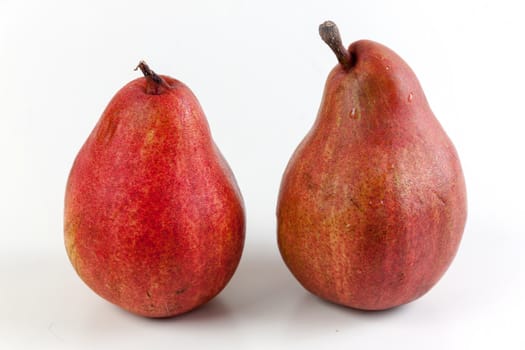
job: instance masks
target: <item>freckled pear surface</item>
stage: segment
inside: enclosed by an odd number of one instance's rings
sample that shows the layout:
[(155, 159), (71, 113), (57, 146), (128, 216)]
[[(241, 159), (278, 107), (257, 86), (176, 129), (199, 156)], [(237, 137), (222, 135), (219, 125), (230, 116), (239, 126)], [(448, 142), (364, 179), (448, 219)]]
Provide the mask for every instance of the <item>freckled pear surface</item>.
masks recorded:
[[(463, 233), (467, 212), (465, 183), (456, 150), (432, 112), (415, 75), (406, 63), (390, 49), (371, 41), (357, 41), (346, 50), (342, 45), (338, 34), (333, 41), (333, 33), (327, 33), (340, 63), (329, 74), (316, 121), (291, 158), (283, 176), (277, 205), (278, 241), (280, 252), (289, 269), (301, 284), (313, 294), (333, 302), (358, 309), (373, 310), (386, 309), (410, 302), (427, 292), (443, 275), (455, 256)], [(320, 31), (330, 30), (325, 23)]]
[(158, 76), (145, 65), (147, 76), (130, 82), (115, 95), (77, 156), (68, 179), (65, 200), (65, 217), (64, 221), (66, 250), (75, 269), (84, 282), (103, 298), (134, 313), (149, 317), (167, 317), (186, 312), (208, 301), (220, 292), (231, 278), (239, 262), (244, 242), (245, 220), (242, 198), (231, 170), (213, 142), (205, 116), (195, 96), (183, 83), (166, 76)]

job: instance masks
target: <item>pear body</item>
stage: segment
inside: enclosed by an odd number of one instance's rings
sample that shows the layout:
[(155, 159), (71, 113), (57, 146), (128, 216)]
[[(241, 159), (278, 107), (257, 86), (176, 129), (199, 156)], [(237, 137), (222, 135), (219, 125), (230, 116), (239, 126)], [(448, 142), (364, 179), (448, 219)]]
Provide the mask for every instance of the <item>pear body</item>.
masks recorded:
[(76, 157), (67, 182), (64, 219), (65, 245), (70, 260), (78, 274), (87, 285), (105, 299), (135, 314), (150, 317), (169, 317), (189, 311), (210, 300), (222, 290), (232, 276), (239, 262), (244, 242), (245, 218), (242, 198), (232, 172), (212, 140), (206, 118), (195, 96), (185, 84), (163, 75), (170, 88), (155, 94), (148, 93), (149, 83), (145, 77), (134, 80), (121, 89), (110, 102), (94, 129)]
[(407, 64), (393, 51), (378, 43), (363, 40), (353, 43), (348, 50), (354, 63), (348, 70), (338, 64), (328, 76), (322, 101), (316, 121), (291, 158), (283, 176), (277, 205), (278, 245), (285, 263), (301, 284), (312, 293), (332, 302), (359, 309), (382, 310), (410, 302), (427, 292), (442, 276), (455, 256), (463, 233), (467, 212), (465, 182), (456, 150), (432, 112), (416, 76)]

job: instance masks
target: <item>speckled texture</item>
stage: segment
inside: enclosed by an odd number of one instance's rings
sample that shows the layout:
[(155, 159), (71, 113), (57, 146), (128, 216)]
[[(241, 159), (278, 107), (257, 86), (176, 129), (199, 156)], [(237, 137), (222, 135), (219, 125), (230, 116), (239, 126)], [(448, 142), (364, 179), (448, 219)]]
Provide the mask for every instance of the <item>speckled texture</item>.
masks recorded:
[(245, 219), (242, 197), (230, 169), (213, 142), (205, 116), (196, 98), (186, 86), (177, 80), (163, 76), (172, 88), (158, 95), (146, 94), (146, 78), (136, 79), (120, 90), (110, 103), (76, 158), (68, 180), (65, 199), (65, 245), (72, 264), (84, 282), (102, 297), (136, 314), (151, 317), (169, 317), (188, 311), (206, 302), (219, 293), (231, 278), (238, 264), (244, 243)]
[(459, 160), (454, 147), (430, 109), (416, 76), (402, 59), (386, 47), (370, 41), (358, 41), (349, 47), (355, 65), (347, 71), (338, 64), (329, 75), (317, 120), (292, 157), (283, 176), (277, 207), (278, 229), (278, 242), (282, 257), (293, 274), (306, 289), (327, 300), (355, 308), (371, 310), (386, 309), (412, 301), (427, 292), (442, 276), (455, 256), (464, 228), (467, 210), (465, 184)]

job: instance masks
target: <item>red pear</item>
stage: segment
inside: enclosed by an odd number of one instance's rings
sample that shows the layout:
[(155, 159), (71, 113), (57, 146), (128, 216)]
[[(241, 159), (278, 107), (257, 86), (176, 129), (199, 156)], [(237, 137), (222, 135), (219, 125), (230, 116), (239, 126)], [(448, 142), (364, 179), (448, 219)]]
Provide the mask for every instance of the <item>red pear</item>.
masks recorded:
[(206, 118), (196, 98), (187, 86), (172, 78), (156, 74), (142, 61), (139, 65), (145, 76), (128, 83), (112, 99), (94, 129), (76, 157), (67, 182), (64, 225), (66, 249), (71, 262), (81, 279), (103, 298), (131, 312), (148, 317), (169, 317), (189, 311), (210, 300), (222, 290), (231, 278), (239, 262), (244, 243), (245, 219), (242, 197), (232, 173), (212, 139)]
[(321, 38), (335, 51), (339, 63), (328, 76), (318, 116), (312, 128), (295, 151), (283, 175), (277, 209), (279, 249), (287, 266), (302, 285), (313, 294), (332, 302), (359, 309), (374, 310), (388, 309), (414, 300), (429, 291), (443, 275), (454, 258), (463, 233), (467, 212), (465, 182), (456, 150), (431, 110), (419, 82), (410, 67), (393, 51), (378, 43), (364, 40), (353, 43), (348, 50), (342, 45), (337, 28), (331, 21), (320, 25)]

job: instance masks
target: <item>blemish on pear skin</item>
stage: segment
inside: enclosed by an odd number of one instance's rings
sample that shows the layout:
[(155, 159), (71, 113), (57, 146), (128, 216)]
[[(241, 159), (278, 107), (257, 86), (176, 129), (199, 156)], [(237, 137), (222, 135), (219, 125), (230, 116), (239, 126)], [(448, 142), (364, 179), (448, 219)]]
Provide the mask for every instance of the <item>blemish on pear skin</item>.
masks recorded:
[(432, 190), (432, 192), (437, 198), (442, 205), (446, 206), (447, 204), (447, 202), (443, 196), (439, 194), (436, 190)]
[(361, 212), (363, 211), (363, 210), (355, 199), (351, 198), (349, 199), (352, 204)]
[(155, 135), (155, 131), (153, 130), (149, 130), (145, 136), (144, 145), (148, 145), (151, 144), (154, 139)]

